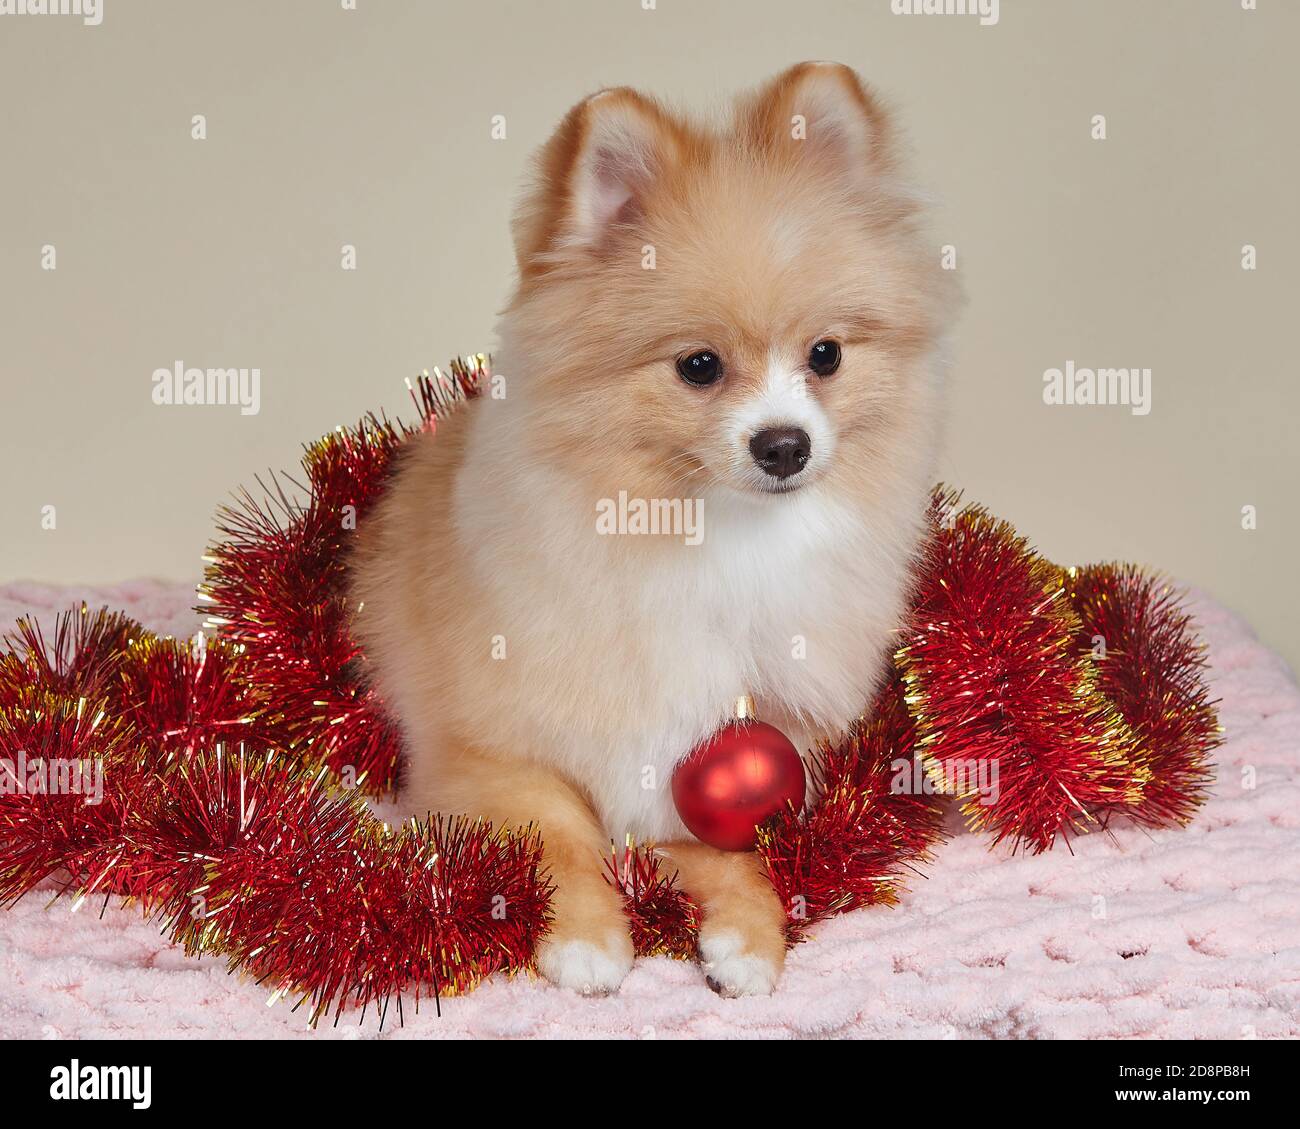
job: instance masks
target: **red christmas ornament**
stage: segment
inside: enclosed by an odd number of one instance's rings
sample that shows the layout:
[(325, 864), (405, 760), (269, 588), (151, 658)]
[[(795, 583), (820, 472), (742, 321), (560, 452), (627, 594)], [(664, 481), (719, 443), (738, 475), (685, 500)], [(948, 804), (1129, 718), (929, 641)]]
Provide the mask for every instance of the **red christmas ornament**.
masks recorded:
[(805, 768), (796, 748), (779, 729), (754, 719), (752, 701), (744, 697), (737, 702), (736, 719), (721, 728), (679, 764), (672, 778), (672, 793), (677, 810), (690, 832), (702, 842), (723, 850), (744, 851), (754, 847), (758, 826), (791, 803), (797, 811), (802, 805), (805, 793)]

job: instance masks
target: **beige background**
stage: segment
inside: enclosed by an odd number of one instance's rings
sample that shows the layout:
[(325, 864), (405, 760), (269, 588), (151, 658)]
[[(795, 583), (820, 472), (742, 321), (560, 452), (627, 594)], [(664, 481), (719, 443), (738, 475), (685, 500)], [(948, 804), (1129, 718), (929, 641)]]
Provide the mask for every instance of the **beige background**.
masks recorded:
[[(145, 574), (196, 580), (216, 503), (260, 469), (293, 465), (300, 443), (373, 407), (404, 408), (403, 376), (458, 352), (486, 348), (512, 272), (506, 218), (527, 156), (572, 102), (602, 84), (630, 84), (700, 107), (802, 58), (836, 58), (854, 65), (895, 103), (914, 145), (916, 173), (936, 196), (935, 245), (954, 243), (969, 302), (956, 334), (951, 436), (943, 475), (1017, 524), (1059, 561), (1123, 557), (1158, 564), (1246, 613), (1267, 640), (1300, 666), (1296, 429), (1300, 392), (1292, 355), (1297, 314), (1296, 129), (1300, 4), (1268, 0), (1245, 12), (1239, 0), (1004, 0), (996, 27), (963, 16), (894, 17), (886, 0), (662, 0), (649, 12), (636, 0), (446, 0), (437, 3), (319, 0), (107, 0), (102, 27), (66, 17), (0, 17), (0, 580), (107, 581)], [(151, 372), (180, 360), (195, 366), (259, 366), (263, 409), (253, 418), (226, 407), (161, 408), (151, 403)], [(1121, 407), (1045, 407), (1041, 374), (1071, 359), (1079, 365), (1152, 368), (1154, 410), (1143, 418)], [(1107, 115), (1109, 140), (1090, 140), (1090, 117)], [(1242, 244), (1258, 246), (1259, 270), (1240, 269)], [(358, 270), (340, 269), (342, 244), (357, 245)], [(207, 115), (208, 140), (191, 140), (191, 115)], [(490, 139), (491, 115), (506, 115), (507, 140)], [(57, 506), (57, 530), (40, 529), (41, 506)], [(44, 243), (57, 246), (57, 271), (40, 269)], [(1257, 506), (1258, 530), (1241, 529), (1241, 506)]]

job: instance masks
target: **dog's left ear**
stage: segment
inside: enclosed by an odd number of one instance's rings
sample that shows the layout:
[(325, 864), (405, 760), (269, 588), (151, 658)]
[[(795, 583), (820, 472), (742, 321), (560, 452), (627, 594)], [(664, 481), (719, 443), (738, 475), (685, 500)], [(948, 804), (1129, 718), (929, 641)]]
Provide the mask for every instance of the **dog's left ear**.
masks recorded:
[(603, 90), (574, 106), (538, 155), (535, 183), (516, 214), (514, 230), (517, 257), (522, 276), (544, 271), (557, 258), (573, 252), (600, 251), (615, 228), (635, 223), (655, 185), (676, 167), (690, 141), (686, 128), (652, 99), (626, 87)]
[(850, 67), (836, 63), (804, 62), (782, 72), (740, 105), (737, 125), (760, 150), (804, 160), (815, 160), (823, 167), (844, 172), (859, 178), (891, 172), (894, 160), (890, 122), (878, 98)]

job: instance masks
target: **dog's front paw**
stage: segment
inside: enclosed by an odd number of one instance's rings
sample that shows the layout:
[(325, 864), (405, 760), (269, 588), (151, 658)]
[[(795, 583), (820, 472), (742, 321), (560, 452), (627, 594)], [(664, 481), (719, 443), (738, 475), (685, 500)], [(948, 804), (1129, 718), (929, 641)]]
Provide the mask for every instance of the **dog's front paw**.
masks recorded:
[(632, 967), (634, 954), (630, 937), (619, 930), (610, 933), (604, 944), (587, 939), (571, 938), (555, 938), (542, 941), (537, 950), (537, 966), (542, 975), (553, 984), (574, 990), (586, 996), (605, 995), (615, 992)]
[(709, 986), (721, 996), (730, 998), (751, 995), (769, 995), (773, 991), (783, 965), (783, 947), (777, 950), (780, 956), (758, 952), (747, 945), (741, 933), (732, 929), (708, 930), (707, 925), (701, 932), (699, 946), (701, 961)]

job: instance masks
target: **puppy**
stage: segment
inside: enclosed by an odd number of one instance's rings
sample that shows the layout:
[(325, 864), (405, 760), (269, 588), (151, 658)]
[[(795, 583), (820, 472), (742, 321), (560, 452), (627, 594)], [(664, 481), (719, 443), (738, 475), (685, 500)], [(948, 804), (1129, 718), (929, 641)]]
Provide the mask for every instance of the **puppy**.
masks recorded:
[[(885, 672), (934, 475), (941, 400), (940, 341), (952, 300), (937, 250), (918, 233), (919, 200), (900, 183), (891, 121), (852, 70), (836, 64), (800, 64), (740, 101), (724, 128), (696, 125), (631, 89), (607, 89), (574, 106), (544, 148), (514, 224), (519, 283), (500, 323), (496, 387), (407, 445), (387, 492), (362, 524), (352, 570), (358, 632), (377, 688), (401, 724), (407, 748), (406, 802), (412, 810), (472, 814), (507, 826), (538, 825), (555, 890), (553, 928), (538, 949), (538, 968), (554, 983), (592, 994), (615, 990), (634, 960), (619, 896), (601, 873), (611, 840), (654, 841), (703, 911), (700, 948), (709, 982), (725, 996), (771, 992), (783, 967), (785, 913), (752, 853), (723, 853), (692, 840), (675, 810), (669, 785), (675, 764), (726, 720), (742, 694), (803, 749), (859, 716)], [(617, 499), (687, 503), (700, 529), (620, 535), (599, 519)]]

